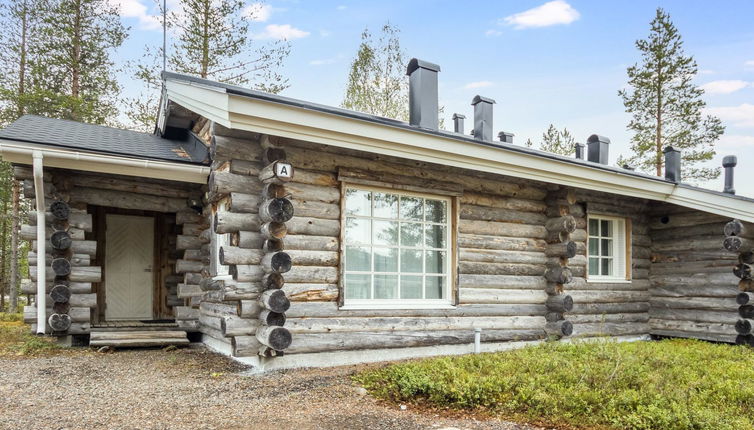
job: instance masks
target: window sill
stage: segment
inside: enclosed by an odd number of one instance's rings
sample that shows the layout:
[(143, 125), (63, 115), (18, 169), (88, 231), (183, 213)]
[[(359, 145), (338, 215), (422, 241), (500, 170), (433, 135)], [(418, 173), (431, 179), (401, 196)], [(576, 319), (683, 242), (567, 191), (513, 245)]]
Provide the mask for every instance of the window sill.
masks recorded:
[(628, 284), (632, 283), (633, 279), (617, 278), (587, 278), (586, 281), (588, 283), (624, 283)]
[(338, 310), (420, 310), (424, 309), (429, 310), (449, 310), (456, 309), (456, 306), (451, 304), (407, 304), (403, 305), (399, 304), (346, 304), (338, 308)]

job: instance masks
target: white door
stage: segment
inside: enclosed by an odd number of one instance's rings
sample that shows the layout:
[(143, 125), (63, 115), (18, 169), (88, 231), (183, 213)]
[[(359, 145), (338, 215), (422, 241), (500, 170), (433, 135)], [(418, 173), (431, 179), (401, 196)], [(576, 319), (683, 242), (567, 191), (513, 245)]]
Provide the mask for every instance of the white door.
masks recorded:
[(137, 320), (152, 319), (153, 283), (152, 269), (154, 254), (154, 218), (149, 217), (108, 214), (106, 218), (105, 300), (106, 300), (105, 316), (106, 320)]

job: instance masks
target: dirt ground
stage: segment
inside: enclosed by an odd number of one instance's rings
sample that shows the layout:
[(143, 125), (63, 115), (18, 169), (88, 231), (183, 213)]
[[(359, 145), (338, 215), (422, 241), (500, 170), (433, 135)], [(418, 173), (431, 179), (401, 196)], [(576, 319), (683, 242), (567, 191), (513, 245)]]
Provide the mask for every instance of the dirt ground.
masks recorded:
[(403, 411), (399, 406), (380, 403), (352, 383), (348, 376), (359, 370), (358, 366), (323, 369), (305, 369), (252, 374), (242, 365), (199, 346), (171, 351), (157, 350), (121, 350), (106, 354), (85, 350), (42, 358), (0, 358), (0, 429), (346, 429), (535, 429), (506, 422), (444, 417), (434, 413), (420, 412), (409, 406)]

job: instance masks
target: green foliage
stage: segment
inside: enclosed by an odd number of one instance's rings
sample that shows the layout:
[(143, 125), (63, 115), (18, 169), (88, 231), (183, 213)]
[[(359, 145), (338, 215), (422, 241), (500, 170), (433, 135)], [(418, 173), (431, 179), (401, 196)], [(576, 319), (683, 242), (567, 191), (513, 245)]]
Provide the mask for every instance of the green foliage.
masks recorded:
[[(245, 9), (246, 2), (239, 0), (180, 0), (179, 9), (168, 14), (167, 25), (177, 38), (168, 51), (168, 70), (212, 80), (244, 86), (271, 93), (279, 93), (289, 86), (288, 79), (283, 77), (279, 72), (292, 47), (288, 41), (278, 41), (262, 45), (250, 37), (249, 26), (255, 9)], [(155, 126), (158, 108), (163, 52), (162, 47), (156, 48), (147, 46), (141, 61), (130, 65), (133, 77), (143, 83), (142, 93), (138, 98), (127, 100), (127, 114), (132, 128), (152, 132)]]
[(361, 42), (355, 58), (351, 64), (345, 96), (341, 106), (344, 108), (404, 121), (409, 121), (408, 100), (408, 79), (405, 72), (406, 63), (405, 54), (400, 45), (398, 28), (389, 24), (383, 25), (380, 37), (375, 41), (368, 29), (364, 30), (361, 37)]
[(564, 343), (548, 343), (507, 352), (440, 358), (397, 364), (359, 374), (353, 377), (374, 395), (387, 400), (478, 411), (509, 419), (577, 428), (644, 429), (708, 429), (713, 430), (754, 428), (754, 386), (748, 382), (754, 378), (754, 355), (749, 348), (687, 340), (667, 340), (658, 342), (619, 343), (611, 341)]
[[(575, 140), (569, 131), (565, 127), (561, 132), (551, 123), (542, 136), (542, 140), (539, 145), (538, 149), (548, 152), (565, 156), (569, 156), (573, 154), (575, 150)], [(526, 146), (531, 146), (531, 141), (527, 140)]]
[(49, 337), (42, 337), (31, 334), (29, 325), (22, 324), (22, 314), (10, 314), (0, 313), (0, 356), (28, 356), (49, 355), (62, 350), (60, 346), (55, 343), (55, 338)]
[(720, 119), (709, 115), (703, 116), (702, 112), (706, 104), (702, 98), (704, 91), (692, 83), (698, 71), (694, 58), (685, 54), (680, 34), (666, 12), (658, 8), (647, 39), (637, 40), (636, 45), (642, 56), (641, 64), (635, 64), (627, 69), (629, 89), (619, 91), (627, 112), (633, 116), (627, 128), (633, 132), (631, 149), (634, 155), (629, 159), (630, 164), (635, 165), (641, 170), (661, 175), (664, 162), (663, 147), (671, 146), (682, 151), (682, 177), (692, 180), (712, 179), (718, 177), (721, 169), (698, 167), (699, 163), (711, 160), (715, 156), (714, 144), (725, 131)]

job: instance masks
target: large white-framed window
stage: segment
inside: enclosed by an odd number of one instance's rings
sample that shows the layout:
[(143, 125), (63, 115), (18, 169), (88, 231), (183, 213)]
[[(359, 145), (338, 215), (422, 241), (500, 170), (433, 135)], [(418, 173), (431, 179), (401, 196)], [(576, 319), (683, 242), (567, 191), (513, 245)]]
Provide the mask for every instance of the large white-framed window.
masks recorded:
[(446, 307), (451, 305), (451, 262), (452, 258), (451, 245), (451, 197), (361, 186), (346, 186), (344, 195), (342, 281), (345, 307)]
[[(211, 255), (210, 264), (210, 272), (215, 278), (225, 277), (229, 277), (230, 273), (229, 270), (229, 266), (220, 264), (219, 253), (220, 255), (220, 247), (230, 245), (230, 233), (220, 234), (216, 234), (212, 228), (210, 236)], [(224, 199), (216, 204), (216, 213), (222, 212), (226, 212), (228, 204), (227, 199)]]
[(588, 248), (587, 252), (588, 264), (588, 281), (625, 281), (629, 279), (629, 272), (627, 268), (627, 263), (629, 242), (625, 218), (599, 215), (589, 215), (587, 228), (588, 234)]

